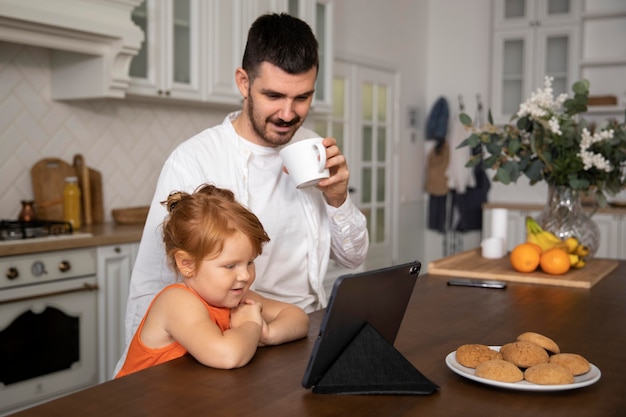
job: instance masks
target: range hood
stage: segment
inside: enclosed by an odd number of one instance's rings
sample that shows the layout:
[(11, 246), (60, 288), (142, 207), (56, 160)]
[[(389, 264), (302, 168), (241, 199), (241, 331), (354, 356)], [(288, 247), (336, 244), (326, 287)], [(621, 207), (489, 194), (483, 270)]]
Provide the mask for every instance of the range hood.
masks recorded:
[(103, 98), (108, 97), (123, 98), (130, 82), (129, 69), (131, 58), (138, 53), (144, 38), (143, 31), (132, 22), (131, 13), (143, 0), (0, 0), (0, 41), (37, 46), (51, 49), (52, 98), (58, 100)]

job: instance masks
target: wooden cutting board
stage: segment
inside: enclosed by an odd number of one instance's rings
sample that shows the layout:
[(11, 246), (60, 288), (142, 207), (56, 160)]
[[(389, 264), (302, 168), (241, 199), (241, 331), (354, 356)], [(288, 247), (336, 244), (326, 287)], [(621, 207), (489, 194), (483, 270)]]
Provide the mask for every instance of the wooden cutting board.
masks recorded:
[(44, 158), (35, 164), (31, 169), (31, 178), (33, 189), (37, 218), (43, 220), (63, 221), (63, 193), (65, 182), (65, 178), (69, 176), (76, 176), (76, 172), (73, 166), (58, 158)]
[(428, 263), (428, 274), (483, 279), (494, 279), (513, 282), (549, 285), (579, 288), (590, 288), (618, 267), (618, 261), (607, 259), (590, 259), (586, 266), (580, 269), (573, 269), (562, 275), (552, 275), (537, 271), (526, 274), (515, 271), (510, 265), (508, 256), (500, 259), (488, 259), (481, 256), (480, 249), (473, 249)]
[[(87, 167), (84, 159), (78, 154), (74, 161), (75, 167), (58, 158), (45, 158), (37, 162), (31, 169), (31, 176), (37, 217), (42, 220), (63, 221), (63, 193), (66, 176), (78, 176), (81, 181), (81, 193), (83, 193), (83, 204), (90, 208), (91, 223), (96, 224), (104, 223), (104, 209), (102, 179), (101, 173), (94, 169)], [(89, 198), (85, 199), (83, 190), (88, 190)], [(85, 224), (89, 224), (86, 219)]]

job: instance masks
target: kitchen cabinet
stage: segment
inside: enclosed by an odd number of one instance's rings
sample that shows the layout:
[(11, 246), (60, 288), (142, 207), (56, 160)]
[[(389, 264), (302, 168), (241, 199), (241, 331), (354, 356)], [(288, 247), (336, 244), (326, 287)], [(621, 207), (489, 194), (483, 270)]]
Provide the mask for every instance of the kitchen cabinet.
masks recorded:
[(600, 229), (600, 245), (598, 251), (595, 256), (603, 258), (626, 259), (626, 215), (619, 214), (597, 213), (592, 217)]
[(275, 0), (228, 0), (211, 0), (206, 2), (206, 10), (204, 14), (204, 28), (203, 39), (207, 40), (207, 45), (203, 48), (208, 54), (204, 58), (208, 68), (202, 73), (206, 75), (206, 100), (212, 103), (240, 105), (241, 101), (241, 95), (235, 82), (235, 69), (241, 66), (249, 28), (257, 17), (268, 12), (276, 12), (280, 10), (280, 4)]
[(127, 94), (154, 97), (164, 97), (196, 101), (202, 100), (202, 88), (200, 80), (202, 46), (201, 41), (201, 15), (204, 3), (197, 0), (146, 0), (133, 11), (132, 20), (144, 31), (145, 39), (137, 56), (132, 60), (129, 72), (132, 79)]
[[(600, 243), (599, 248), (595, 256), (601, 258), (626, 259), (626, 214), (624, 210), (607, 208), (597, 212), (592, 216), (592, 220), (596, 222), (600, 230)], [(509, 251), (522, 242), (526, 241), (526, 233), (525, 220), (526, 216), (537, 218), (540, 213), (542, 208), (538, 206), (524, 206), (516, 207), (504, 205), (500, 207), (507, 208), (507, 250)], [(483, 236), (487, 237), (491, 236), (491, 209), (499, 207), (496, 203), (492, 203), (483, 210)]]
[(521, 102), (525, 101), (531, 92), (543, 87), (543, 80), (546, 75), (553, 77), (553, 87), (555, 95), (562, 93), (570, 93), (571, 86), (578, 76), (581, 22), (581, 0), (522, 0), (512, 1), (496, 0), (494, 4), (494, 28), (492, 42), (492, 79), (491, 110), (495, 123), (506, 123), (518, 109)]
[(592, 94), (600, 96), (606, 95), (615, 97), (618, 105), (610, 105), (589, 107), (589, 119), (605, 120), (610, 117), (623, 119), (626, 106), (626, 46), (623, 42), (607, 42), (607, 40), (620, 40), (626, 38), (626, 2), (618, 0), (589, 0), (585, 2), (582, 18), (582, 40), (580, 69), (581, 77), (589, 80)]
[(128, 95), (238, 106), (241, 102), (241, 96), (234, 80), (235, 69), (240, 66), (250, 26), (257, 17), (267, 12), (287, 12), (306, 21), (316, 34), (320, 47), (320, 67), (313, 104), (314, 109), (320, 111), (330, 108), (332, 65), (332, 0), (147, 0), (133, 11), (132, 20), (145, 32), (145, 40), (140, 51), (130, 64), (131, 83), (128, 91)]
[(333, 4), (331, 0), (288, 0), (287, 11), (291, 15), (296, 16), (305, 21), (310, 25), (317, 38), (319, 45), (319, 54), (320, 64), (313, 104), (314, 110), (318, 112), (329, 112), (332, 105), (332, 98), (333, 52), (332, 42), (333, 36), (332, 32), (333, 20)]
[(115, 367), (125, 348), (125, 328), (124, 324), (130, 279), (133, 265), (136, 258), (139, 243), (127, 243), (121, 244), (102, 246), (97, 247), (97, 280), (99, 288), (98, 307), (99, 370), (100, 383), (112, 378)]
[[(129, 85), (128, 68), (132, 58), (140, 48), (144, 33), (130, 20), (131, 10), (137, 6), (141, 0), (80, 0), (29, 1), (19, 0), (0, 0), (0, 41), (28, 45), (45, 48), (50, 51), (50, 97), (55, 100), (94, 99), (105, 98), (123, 98)], [(10, 85), (10, 76), (5, 74), (2, 81)]]

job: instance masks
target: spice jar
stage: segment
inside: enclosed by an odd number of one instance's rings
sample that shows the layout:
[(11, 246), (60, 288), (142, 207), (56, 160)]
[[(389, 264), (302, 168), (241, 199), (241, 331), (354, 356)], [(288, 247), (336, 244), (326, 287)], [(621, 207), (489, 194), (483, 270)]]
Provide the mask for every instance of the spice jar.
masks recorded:
[(81, 225), (81, 193), (78, 184), (78, 178), (74, 176), (65, 178), (64, 197), (64, 204), (63, 208), (64, 216), (64, 220), (72, 225), (73, 229), (78, 229)]

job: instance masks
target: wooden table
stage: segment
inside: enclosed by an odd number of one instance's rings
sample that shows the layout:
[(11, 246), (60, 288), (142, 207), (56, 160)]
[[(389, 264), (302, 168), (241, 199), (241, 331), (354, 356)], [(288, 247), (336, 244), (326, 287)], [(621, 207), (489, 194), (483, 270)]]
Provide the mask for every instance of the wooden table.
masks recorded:
[[(395, 346), (424, 374), (442, 388), (434, 394), (427, 396), (339, 396), (314, 394), (299, 385), (323, 314), (319, 311), (311, 315), (311, 329), (308, 338), (278, 347), (261, 348), (247, 367), (235, 370), (217, 370), (204, 367), (188, 356), (118, 380), (108, 382), (21, 412), (18, 416), (66, 416), (71, 414), (86, 416), (304, 416), (487, 416), (619, 416), (626, 410), (626, 264), (622, 261), (618, 268), (591, 289), (582, 289), (511, 283), (503, 290), (446, 286), (446, 277), (424, 276), (419, 278)], [(582, 354), (601, 369), (602, 377), (596, 384), (575, 390), (558, 392), (524, 392), (495, 388), (465, 379), (449, 370), (444, 361), (447, 354), (466, 342), (498, 345), (508, 342), (524, 331), (536, 331), (552, 337), (564, 350)]]

